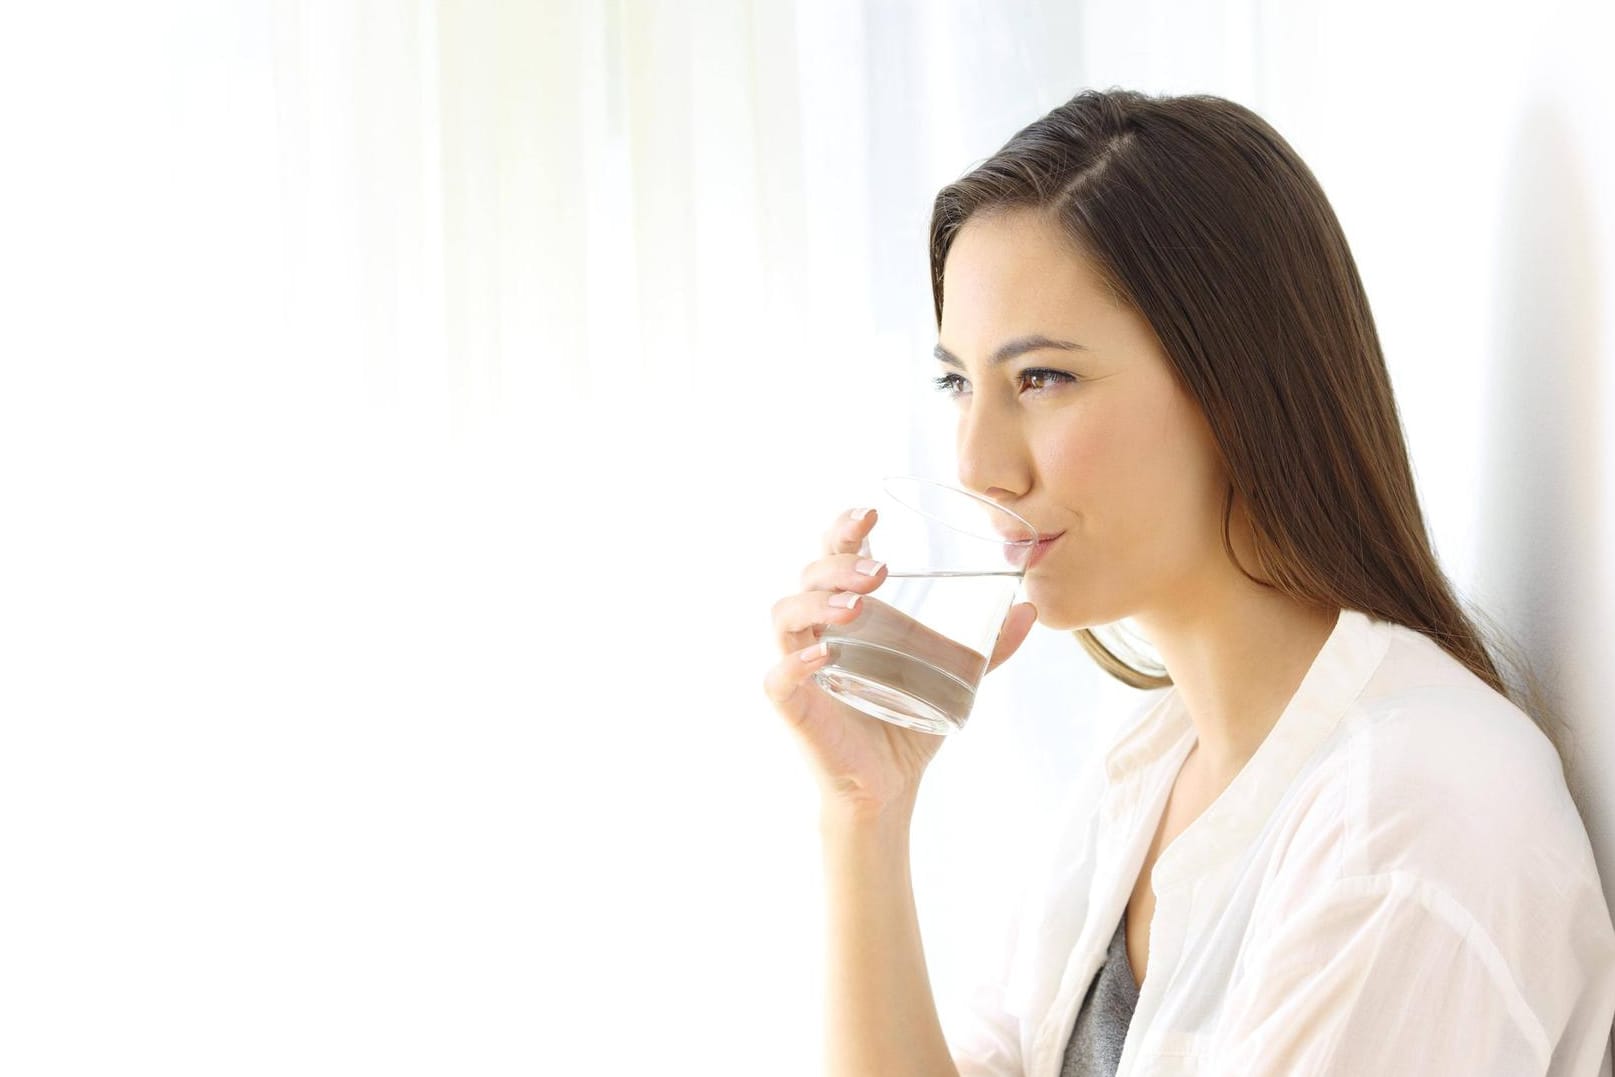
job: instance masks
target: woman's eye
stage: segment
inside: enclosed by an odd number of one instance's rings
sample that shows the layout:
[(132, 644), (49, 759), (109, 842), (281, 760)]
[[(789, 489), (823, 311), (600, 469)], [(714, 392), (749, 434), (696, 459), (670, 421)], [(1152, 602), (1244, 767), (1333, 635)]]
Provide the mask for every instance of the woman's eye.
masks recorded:
[[(1056, 385), (1076, 381), (1075, 377), (1064, 372), (1041, 368), (1029, 368), (1021, 373), (1022, 380), (1037, 379), (1046, 383), (1051, 382)], [(951, 398), (962, 395), (962, 388), (965, 383), (961, 376), (954, 372), (932, 379), (936, 389)], [(1046, 384), (1032, 391), (1036, 392), (1044, 392), (1053, 386)]]

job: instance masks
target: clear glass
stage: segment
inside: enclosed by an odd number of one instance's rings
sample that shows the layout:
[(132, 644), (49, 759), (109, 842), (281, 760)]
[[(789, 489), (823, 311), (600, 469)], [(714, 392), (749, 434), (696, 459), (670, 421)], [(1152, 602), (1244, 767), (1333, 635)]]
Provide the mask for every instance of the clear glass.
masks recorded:
[(867, 538), (867, 556), (887, 563), (887, 576), (873, 592), (865, 593), (852, 622), (825, 626), (820, 638), (829, 642), (828, 663), (813, 675), (820, 688), (867, 715), (920, 731), (946, 736), (964, 727), (1000, 632), (1022, 580), (1038, 534), (1032, 524), (986, 498), (947, 483), (916, 476), (886, 476), (881, 481), (883, 496), (874, 504), (878, 517)]

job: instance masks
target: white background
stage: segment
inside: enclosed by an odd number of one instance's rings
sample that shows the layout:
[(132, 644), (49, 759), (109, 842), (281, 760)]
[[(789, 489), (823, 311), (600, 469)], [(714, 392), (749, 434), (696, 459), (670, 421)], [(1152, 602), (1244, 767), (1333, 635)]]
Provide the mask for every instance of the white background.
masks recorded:
[[(1315, 171), (1341, 218), (1374, 305), (1435, 546), (1456, 587), (1522, 643), (1582, 741), (1572, 766), (1608, 890), (1615, 890), (1615, 729), (1608, 720), (1615, 585), (1615, 257), (1615, 141), (1608, 4), (1342, 3), (454, 3), (170, 2), (15, 6), (0, 18), (0, 537), (0, 1068), (9, 1073), (819, 1073), (823, 927), (814, 785), (759, 685), (770, 662), (769, 606), (793, 589), (827, 522), (891, 467), (946, 471), (952, 426), (923, 381), (933, 337), (925, 246), (931, 196), (1027, 123), (1086, 86), (1225, 94), (1269, 118)], [(1134, 698), (1095, 670), (1070, 637), (1037, 629), (933, 764), (914, 826), (914, 878), (933, 984), (943, 1000), (969, 983), (977, 942), (1015, 884), (1067, 776)]]

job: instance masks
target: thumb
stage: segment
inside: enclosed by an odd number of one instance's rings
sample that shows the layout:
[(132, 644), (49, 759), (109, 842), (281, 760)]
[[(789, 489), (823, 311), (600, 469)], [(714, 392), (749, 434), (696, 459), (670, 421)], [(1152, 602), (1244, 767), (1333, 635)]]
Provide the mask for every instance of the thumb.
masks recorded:
[(1012, 606), (1001, 629), (987, 668), (988, 673), (1008, 659), (1023, 643), (1037, 619), (1037, 611), (1034, 604), (1027, 602)]

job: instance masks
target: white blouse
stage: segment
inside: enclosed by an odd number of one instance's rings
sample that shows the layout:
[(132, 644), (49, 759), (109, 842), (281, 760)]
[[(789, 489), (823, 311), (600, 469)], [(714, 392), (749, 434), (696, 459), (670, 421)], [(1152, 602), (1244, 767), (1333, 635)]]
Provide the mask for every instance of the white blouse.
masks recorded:
[[(1278, 722), (1229, 787), (1160, 854), (1151, 879), (1156, 900), (1144, 981), (1117, 1077), (1166, 1074), (1277, 1075), (1311, 1074), (1500, 1077), (1610, 1075), (1609, 1041), (1615, 1016), (1615, 934), (1588, 838), (1550, 743), (1530, 718), (1421, 633), (1345, 609)], [(1150, 691), (1146, 711), (1124, 726), (1068, 793), (1053, 843), (1004, 934), (1002, 949), (971, 994), (942, 1009), (944, 1028), (960, 1077), (1057, 1077), (1082, 997), (1101, 963), (1195, 734), (1175, 687)]]

